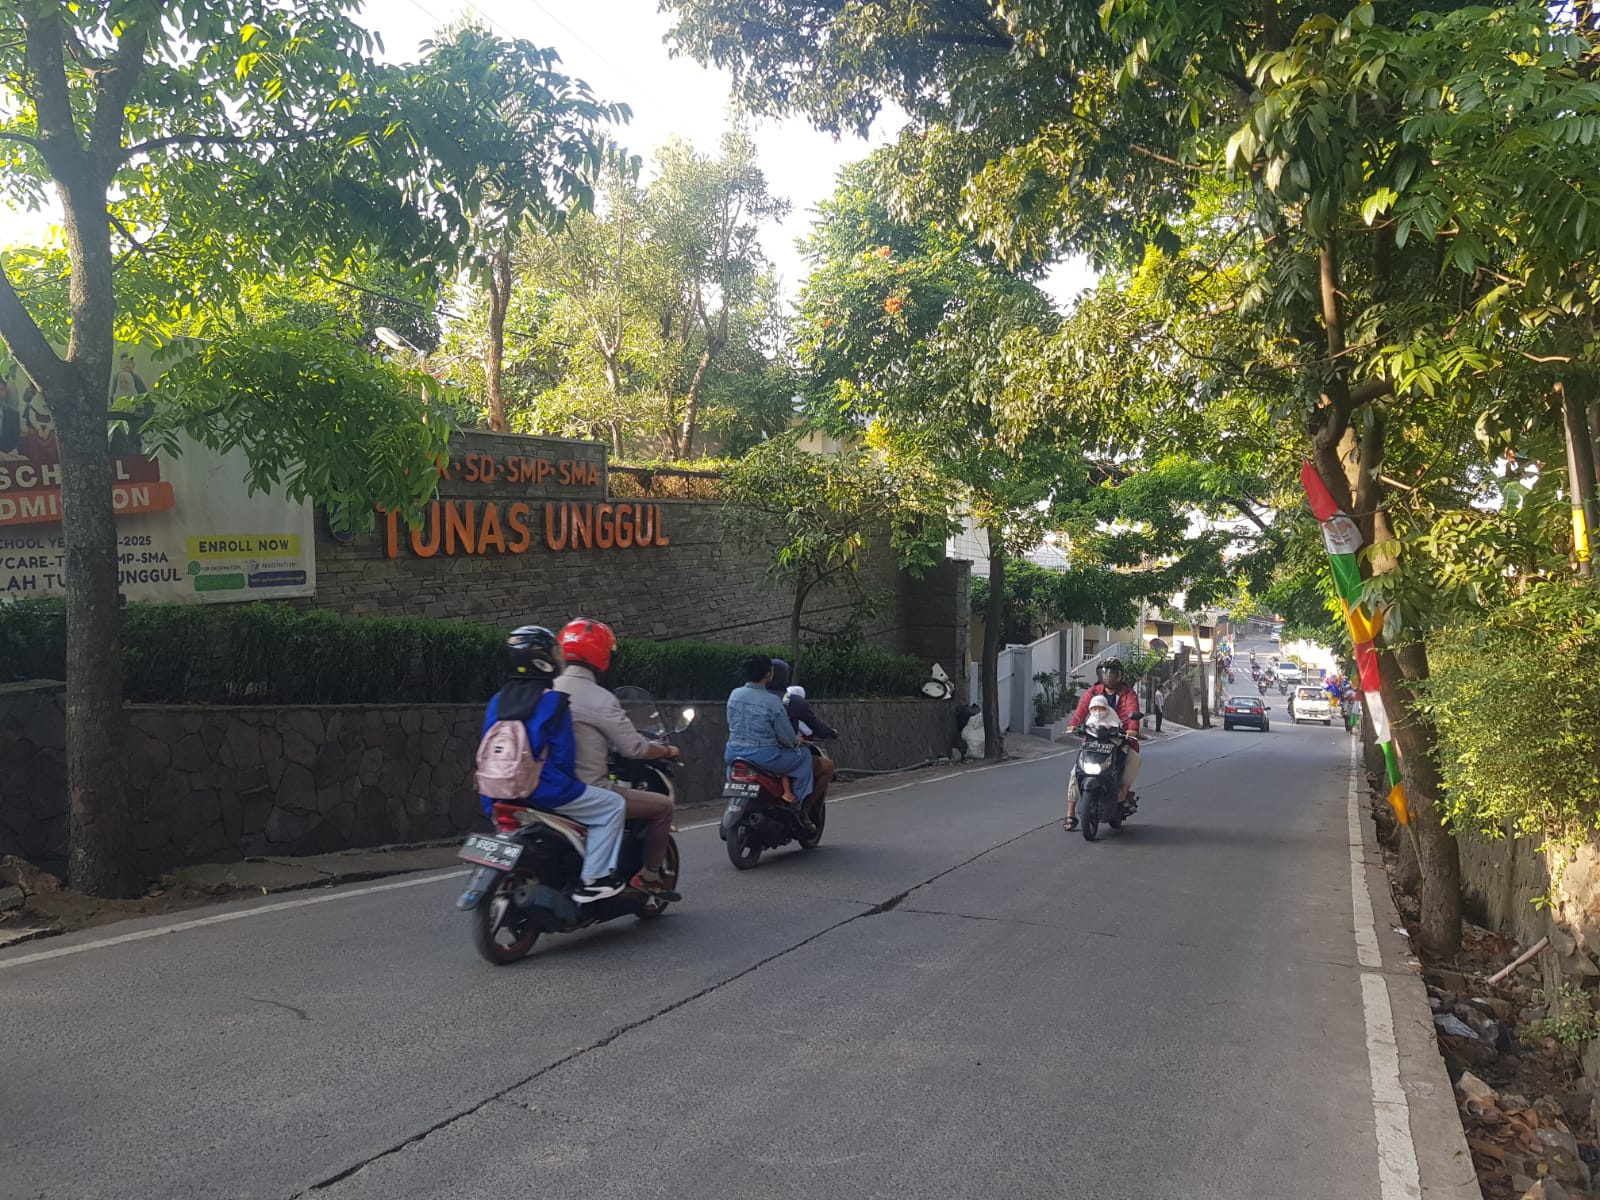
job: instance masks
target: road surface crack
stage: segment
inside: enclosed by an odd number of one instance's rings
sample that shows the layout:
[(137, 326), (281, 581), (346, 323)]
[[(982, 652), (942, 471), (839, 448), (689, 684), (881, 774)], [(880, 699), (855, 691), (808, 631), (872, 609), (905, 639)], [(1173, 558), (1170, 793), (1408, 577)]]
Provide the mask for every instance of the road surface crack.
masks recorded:
[(275, 1000), (246, 996), (245, 999), (251, 1002), (275, 1007), (291, 1013), (300, 1020), (305, 1021), (311, 1020), (307, 1011), (302, 1008)]
[(606, 1047), (631, 1032), (707, 996), (819, 940), (849, 924), (894, 910), (912, 893), (981, 858), (1051, 826), (1052, 820), (987, 848), (874, 905), (831, 924), (813, 934), (687, 996), (671, 1002), (609, 1032), (461, 1110), (447, 1116), (420, 1131), (295, 1194), (290, 1200), (297, 1200), (325, 1190), (467, 1118), (575, 1060)]

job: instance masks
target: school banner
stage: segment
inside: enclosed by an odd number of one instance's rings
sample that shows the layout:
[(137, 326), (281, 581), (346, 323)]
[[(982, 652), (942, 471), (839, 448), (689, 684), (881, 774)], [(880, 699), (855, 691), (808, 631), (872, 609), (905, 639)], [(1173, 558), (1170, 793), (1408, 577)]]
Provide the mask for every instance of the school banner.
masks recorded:
[[(249, 494), (245, 482), (247, 465), (242, 451), (219, 454), (187, 441), (178, 456), (145, 454), (136, 442), (124, 438), (113, 461), (113, 500), (117, 513), (121, 591), (125, 601), (202, 602), (250, 601), (312, 595), (315, 589), (314, 515), (311, 507), (267, 493)], [(59, 595), (65, 589), (65, 557), (60, 520), (60, 469), (52, 428), (35, 429), (26, 444), (0, 445), (0, 601)]]

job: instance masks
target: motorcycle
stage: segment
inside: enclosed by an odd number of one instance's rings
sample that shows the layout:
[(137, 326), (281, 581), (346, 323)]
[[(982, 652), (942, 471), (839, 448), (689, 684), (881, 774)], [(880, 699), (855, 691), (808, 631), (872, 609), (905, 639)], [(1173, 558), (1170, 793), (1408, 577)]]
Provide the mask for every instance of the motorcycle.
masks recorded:
[[(631, 889), (607, 899), (581, 905), (571, 897), (582, 884), (581, 871), (587, 833), (585, 826), (555, 813), (520, 805), (495, 803), (492, 811), (495, 833), (468, 835), (458, 856), (477, 867), (456, 907), (472, 914), (474, 945), (481, 957), (494, 965), (506, 965), (529, 955), (541, 934), (570, 932), (627, 915), (649, 920), (663, 915), (670, 901)], [(622, 688), (616, 694), (638, 729), (653, 740), (664, 741), (687, 728), (695, 714), (689, 707), (676, 714), (670, 729), (661, 719), (653, 701), (641, 689)], [(637, 761), (612, 759), (612, 778), (621, 786), (673, 795), (671, 760)], [(617, 860), (617, 873), (628, 879), (643, 866), (644, 821), (627, 821)], [(679, 872), (679, 852), (675, 840), (670, 838), (661, 871), (668, 890), (675, 890)]]
[[(755, 868), (764, 852), (795, 841), (805, 850), (815, 849), (822, 839), (826, 815), (826, 796), (814, 791), (802, 805), (815, 831), (807, 833), (796, 814), (795, 806), (785, 801), (782, 777), (737, 757), (729, 769), (723, 793), (726, 808), (719, 826), (731, 865), (743, 871)], [(801, 737), (801, 743), (816, 759), (826, 758), (816, 738)]]
[[(1132, 793), (1127, 803), (1119, 801), (1120, 779), (1129, 735), (1122, 729), (1084, 730), (1080, 731), (1085, 741), (1075, 761), (1073, 783), (1078, 795), (1077, 813), (1080, 831), (1087, 842), (1096, 840), (1102, 818), (1111, 829), (1119, 829), (1136, 808)], [(1133, 721), (1142, 720), (1143, 714), (1136, 712), (1129, 719)]]
[(1267, 692), (1269, 687), (1269, 680), (1262, 678), (1257, 680), (1258, 693), (1264, 696)]

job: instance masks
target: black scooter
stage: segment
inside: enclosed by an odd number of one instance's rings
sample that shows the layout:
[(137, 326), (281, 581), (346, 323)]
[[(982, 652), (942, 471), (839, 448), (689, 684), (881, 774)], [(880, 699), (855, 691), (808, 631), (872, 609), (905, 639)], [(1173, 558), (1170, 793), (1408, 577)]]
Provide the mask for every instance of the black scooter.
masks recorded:
[[(1119, 802), (1120, 781), (1126, 757), (1128, 736), (1124, 729), (1081, 730), (1084, 742), (1074, 765), (1074, 783), (1078, 797), (1076, 809), (1080, 830), (1086, 842), (1096, 840), (1102, 819), (1111, 829), (1119, 829), (1137, 807), (1131, 792), (1129, 803)], [(1128, 720), (1141, 721), (1144, 714), (1136, 711)]]
[[(497, 832), (468, 835), (458, 857), (478, 866), (456, 906), (473, 915), (473, 942), (480, 956), (496, 965), (506, 965), (527, 956), (542, 933), (568, 932), (621, 917), (658, 918), (670, 904), (659, 896), (628, 890), (607, 899), (580, 905), (572, 897), (579, 886), (587, 832), (584, 826), (558, 814), (524, 806), (495, 803), (492, 816)], [(660, 742), (685, 729), (694, 716), (693, 709), (683, 709), (669, 730), (660, 719), (654, 703), (641, 689), (622, 688), (616, 694), (641, 732)], [(622, 786), (673, 794), (670, 760), (658, 759), (642, 762), (613, 759), (611, 776)], [(616, 873), (628, 879), (643, 866), (644, 821), (629, 821), (618, 854)], [(675, 890), (679, 871), (679, 852), (675, 840), (669, 839), (662, 874), (668, 890)]]
[[(737, 758), (729, 769), (723, 792), (725, 810), (719, 827), (731, 864), (742, 871), (755, 868), (764, 852), (794, 841), (806, 850), (815, 849), (821, 842), (826, 820), (826, 796), (814, 790), (802, 806), (813, 828), (809, 833), (797, 818), (795, 806), (783, 800), (783, 778), (745, 760)], [(817, 760), (827, 757), (814, 739), (804, 738), (801, 743)]]

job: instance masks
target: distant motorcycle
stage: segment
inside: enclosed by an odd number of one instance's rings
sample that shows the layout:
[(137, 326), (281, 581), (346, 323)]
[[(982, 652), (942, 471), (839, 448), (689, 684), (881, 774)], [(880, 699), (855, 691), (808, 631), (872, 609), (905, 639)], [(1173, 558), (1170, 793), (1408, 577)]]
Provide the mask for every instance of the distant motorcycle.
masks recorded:
[[(527, 956), (542, 933), (568, 932), (625, 916), (654, 919), (666, 911), (669, 901), (631, 889), (606, 900), (580, 905), (571, 896), (582, 884), (581, 870), (587, 835), (586, 827), (552, 812), (515, 804), (495, 803), (492, 811), (495, 833), (468, 835), (457, 857), (478, 866), (456, 906), (473, 914), (473, 942), (480, 956), (496, 965), (506, 965)], [(693, 709), (681, 709), (669, 730), (659, 717), (654, 702), (641, 689), (623, 688), (616, 693), (638, 728), (653, 740), (666, 741), (693, 721)], [(673, 795), (670, 760), (658, 759), (642, 762), (613, 759), (612, 775), (623, 786)], [(617, 873), (628, 879), (643, 866), (644, 822), (631, 820), (626, 826), (617, 861)], [(679, 871), (677, 842), (669, 838), (662, 873), (668, 890), (675, 890)]]

